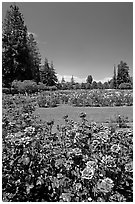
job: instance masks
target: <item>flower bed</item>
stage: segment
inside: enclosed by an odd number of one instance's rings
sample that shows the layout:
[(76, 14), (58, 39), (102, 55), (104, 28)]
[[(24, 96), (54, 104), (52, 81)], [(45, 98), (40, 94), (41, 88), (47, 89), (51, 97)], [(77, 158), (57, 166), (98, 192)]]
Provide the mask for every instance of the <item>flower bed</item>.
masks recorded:
[(45, 92), (41, 93), (38, 97), (38, 103), (40, 107), (52, 107), (56, 106), (60, 104), (67, 104), (80, 107), (96, 107), (115, 106), (129, 106), (133, 105), (133, 95), (132, 90), (92, 90), (90, 91), (63, 91), (49, 92)]
[(35, 108), (36, 103), (32, 99), (22, 96), (14, 96), (14, 100), (12, 96), (3, 96), (3, 116), (2, 131), (3, 129), (2, 146), (3, 150), (2, 155), (3, 164), (2, 169), (2, 181), (3, 201), (22, 202), (71, 202), (96, 202), (100, 201), (111, 202), (128, 202), (133, 201), (133, 131), (130, 127), (125, 129), (119, 128), (115, 128), (115, 131), (112, 133), (109, 127), (103, 126), (102, 124), (90, 123), (86, 120), (87, 117), (85, 113), (80, 113), (81, 123), (77, 123), (68, 119), (68, 115), (64, 116), (65, 125), (57, 126), (57, 132), (52, 134), (52, 128), (55, 121), (48, 121), (44, 123), (32, 113)]

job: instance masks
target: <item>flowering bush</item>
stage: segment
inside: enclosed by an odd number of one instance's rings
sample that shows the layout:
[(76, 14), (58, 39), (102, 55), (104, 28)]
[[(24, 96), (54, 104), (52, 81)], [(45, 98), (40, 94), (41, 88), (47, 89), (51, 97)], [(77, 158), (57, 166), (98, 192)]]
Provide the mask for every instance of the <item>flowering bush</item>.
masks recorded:
[(87, 116), (84, 112), (80, 114), (81, 122), (77, 123), (69, 120), (68, 115), (64, 116), (65, 124), (57, 127), (57, 131), (53, 134), (52, 129), (55, 121), (50, 121), (43, 123), (38, 117), (33, 114), (36, 104), (34, 98), (23, 96), (17, 96), (3, 95), (3, 115), (2, 128), (3, 132), (2, 143), (2, 189), (3, 201), (12, 202), (77, 202), (129, 202), (133, 201), (133, 132), (132, 128), (122, 129), (116, 128), (112, 134), (110, 128), (103, 125), (102, 124), (90, 123), (86, 120)]
[(12, 82), (12, 88), (18, 92), (19, 93), (25, 93), (26, 92), (30, 94), (31, 93), (37, 92), (38, 91), (38, 87), (36, 82), (30, 80), (26, 80), (22, 82), (23, 81), (19, 81), (15, 80)]

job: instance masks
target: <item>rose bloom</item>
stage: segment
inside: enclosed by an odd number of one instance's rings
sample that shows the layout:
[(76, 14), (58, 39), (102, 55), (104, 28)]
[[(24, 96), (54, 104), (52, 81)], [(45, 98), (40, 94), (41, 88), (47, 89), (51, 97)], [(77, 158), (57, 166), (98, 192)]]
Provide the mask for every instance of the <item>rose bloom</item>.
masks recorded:
[(126, 164), (125, 165), (125, 171), (128, 172), (133, 172), (133, 162), (132, 161)]
[(113, 181), (109, 178), (104, 178), (106, 179), (100, 180), (98, 181), (97, 186), (98, 187), (96, 187), (99, 192), (107, 193), (111, 191), (114, 186), (114, 185)]
[(116, 192), (116, 193), (110, 196), (109, 201), (110, 202), (126, 202), (126, 199), (123, 195), (118, 192)]
[(72, 150), (72, 154), (73, 152), (76, 156), (81, 155), (82, 155), (82, 153), (81, 149), (77, 148), (75, 148)]
[(66, 193), (62, 193), (60, 197), (60, 202), (70, 202), (71, 200), (70, 194)]
[(100, 144), (100, 141), (96, 139), (95, 138), (92, 142), (92, 146), (96, 147), (96, 146)]
[(104, 157), (103, 155), (101, 162), (103, 163), (108, 167), (116, 167), (116, 163), (113, 157), (109, 155), (107, 156), (106, 154)]
[(119, 145), (115, 144), (111, 146), (111, 151), (115, 153), (118, 153), (119, 152), (121, 148), (120, 148), (119, 144), (117, 144)]
[(87, 167), (81, 172), (82, 174), (82, 178), (84, 179), (88, 179), (89, 180), (90, 178), (91, 180), (94, 175), (94, 170), (95, 172), (94, 168), (91, 168)]
[(95, 168), (93, 169), (98, 168), (97, 161), (87, 161), (86, 165), (87, 165), (88, 168)]
[(76, 183), (75, 186), (76, 191), (80, 191), (78, 190), (82, 189), (82, 184), (80, 183)]

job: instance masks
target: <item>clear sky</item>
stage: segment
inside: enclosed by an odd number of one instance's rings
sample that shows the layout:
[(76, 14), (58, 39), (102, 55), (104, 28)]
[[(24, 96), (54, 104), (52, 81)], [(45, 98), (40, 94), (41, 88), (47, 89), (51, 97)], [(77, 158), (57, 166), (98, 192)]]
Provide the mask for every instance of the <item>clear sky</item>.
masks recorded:
[[(18, 5), (23, 16), (29, 32), (34, 33), (42, 58), (42, 63), (44, 62), (44, 58), (47, 57), (49, 61), (53, 61), (56, 72), (61, 76), (65, 76), (66, 80), (72, 74), (78, 81), (82, 81), (79, 79), (84, 79), (91, 74), (96, 81), (103, 80), (113, 76), (113, 68), (114, 64), (117, 66), (121, 60), (127, 63), (130, 69), (130, 75), (132, 75), (133, 69), (133, 2), (67, 2), (19, 2), (15, 4)], [(4, 2), (2, 4), (2, 17), (4, 18), (7, 10), (12, 3)]]

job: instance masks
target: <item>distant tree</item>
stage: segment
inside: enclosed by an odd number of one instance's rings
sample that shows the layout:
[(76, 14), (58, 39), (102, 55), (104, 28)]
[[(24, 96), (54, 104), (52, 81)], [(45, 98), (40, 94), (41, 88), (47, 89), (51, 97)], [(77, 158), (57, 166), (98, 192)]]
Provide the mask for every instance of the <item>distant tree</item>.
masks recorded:
[(75, 84), (75, 83), (73, 75), (72, 75), (70, 83), (70, 89), (73, 89)]
[(37, 82), (41, 81), (40, 80), (39, 68), (40, 66), (41, 60), (41, 56), (39, 52), (39, 48), (38, 50), (36, 39), (35, 41), (33, 34), (29, 34), (28, 37), (27, 43), (29, 51), (30, 63), (31, 70), (33, 79)]
[(133, 89), (133, 77), (130, 77), (130, 82)]
[(53, 61), (52, 60), (50, 67), (51, 74), (50, 81), (51, 86), (56, 85), (58, 83), (58, 79), (56, 74), (56, 70), (55, 72)]
[(101, 81), (100, 80), (97, 84), (97, 88), (99, 89), (103, 89), (103, 85)]
[(63, 78), (62, 76), (61, 84), (64, 84), (65, 82), (64, 76)]
[(51, 61), (51, 66), (49, 66), (48, 60), (46, 57), (45, 60), (43, 68), (41, 72), (41, 79), (42, 83), (43, 83), (47, 86), (52, 86), (56, 85), (58, 81), (54, 67), (52, 62)]
[(86, 83), (86, 89), (91, 89), (91, 84), (90, 83)]
[(10, 86), (12, 81), (15, 80), (21, 80), (32, 79), (32, 74), (31, 70), (29, 66), (30, 64), (29, 53), (27, 45), (27, 28), (25, 24), (24, 25), (24, 20), (23, 16), (16, 5), (11, 5), (9, 11), (8, 9), (2, 26), (2, 76), (3, 82), (6, 86)]
[(121, 61), (119, 65), (118, 63), (118, 69), (117, 78), (117, 82), (118, 88), (120, 84), (123, 83), (130, 83), (129, 68), (127, 65), (127, 63), (126, 63), (122, 61)]
[(93, 89), (97, 89), (97, 82), (95, 81), (92, 82), (92, 87)]
[(116, 69), (115, 65), (114, 64), (114, 70), (113, 81), (112, 84), (113, 82), (112, 87), (114, 89), (118, 88), (117, 87), (117, 82)]
[(109, 89), (114, 89), (114, 84), (113, 77), (110, 81), (109, 79), (108, 85), (109, 83)]
[(42, 70), (39, 72), (41, 72), (40, 77), (42, 79), (40, 79), (43, 84), (47, 84), (48, 82), (48, 75), (50, 74), (50, 70), (48, 60), (49, 59), (45, 58), (44, 65), (42, 66)]
[(75, 85), (74, 85), (76, 90), (81, 88), (81, 85), (79, 83), (75, 83)]
[(69, 90), (73, 88), (73, 85), (72, 87), (71, 82), (66, 82), (65, 86), (67, 90), (68, 89)]
[(82, 81), (81, 85), (81, 89), (86, 89), (86, 83), (83, 83)]
[(108, 82), (104, 82), (103, 87), (103, 89), (109, 89), (109, 83)]
[(91, 84), (93, 80), (92, 76), (90, 75), (89, 74), (86, 80), (87, 83)]
[(71, 84), (74, 85), (75, 83), (73, 75), (72, 74), (71, 80)]

